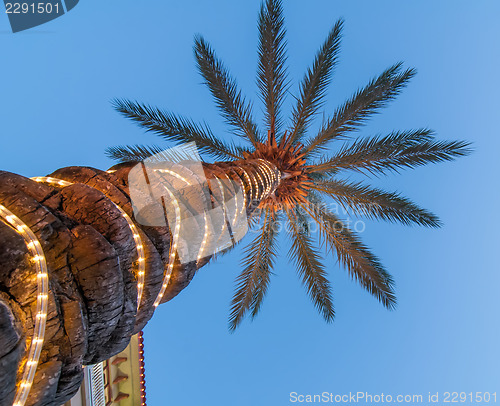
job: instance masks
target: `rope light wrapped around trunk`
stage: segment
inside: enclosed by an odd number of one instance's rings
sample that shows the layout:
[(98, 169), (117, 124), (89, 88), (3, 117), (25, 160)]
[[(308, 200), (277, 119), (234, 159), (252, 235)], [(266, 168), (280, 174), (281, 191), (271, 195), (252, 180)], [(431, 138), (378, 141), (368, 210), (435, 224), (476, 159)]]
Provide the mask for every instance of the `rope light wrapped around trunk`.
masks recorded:
[[(160, 304), (170, 300), (189, 284), (197, 269), (205, 265), (219, 251), (231, 246), (245, 235), (250, 217), (261, 199), (269, 197), (279, 182), (279, 171), (271, 164), (269, 168), (257, 159), (209, 164), (199, 161), (197, 171), (176, 161), (150, 176), (164, 190), (160, 202), (162, 224), (144, 224), (144, 211), (137, 211), (130, 193), (136, 185), (130, 183), (130, 174), (136, 165), (142, 173), (143, 162), (119, 165), (106, 171), (85, 167), (62, 168), (47, 176), (28, 178), (0, 171), (0, 220), (9, 226), (0, 228), (0, 237), (5, 243), (7, 265), (3, 264), (4, 273), (0, 275), (0, 304), (10, 310), (10, 318), (1, 320), (17, 337), (14, 363), (18, 366), (19, 383), (12, 379), (0, 387), (0, 392), (12, 398), (14, 406), (32, 405), (38, 402), (53, 406), (63, 403), (75, 393), (83, 379), (82, 365), (96, 364), (123, 350), (131, 336), (142, 329)], [(31, 337), (23, 335), (24, 314), (31, 314), (28, 305), (32, 294), (23, 289), (27, 268), (20, 244), (24, 241), (37, 273), (36, 310), (32, 308), (34, 332)], [(16, 241), (12, 236), (16, 233), (23, 237)], [(37, 224), (33, 232), (27, 224)]]
[(0, 203), (0, 218), (7, 224), (23, 237), (36, 270), (37, 278), (37, 299), (34, 332), (32, 337), (28, 355), (24, 368), (21, 380), (18, 384), (13, 406), (24, 406), (29, 394), (35, 375), (40, 355), (44, 341), (47, 317), (48, 297), (48, 277), (47, 266), (44, 252), (39, 241), (33, 232), (20, 218), (15, 215)]

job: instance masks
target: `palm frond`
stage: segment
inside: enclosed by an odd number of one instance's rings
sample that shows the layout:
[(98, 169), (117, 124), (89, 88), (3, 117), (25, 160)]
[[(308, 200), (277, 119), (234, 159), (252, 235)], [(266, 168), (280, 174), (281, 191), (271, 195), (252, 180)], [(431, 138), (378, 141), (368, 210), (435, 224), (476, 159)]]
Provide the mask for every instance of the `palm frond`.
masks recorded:
[(259, 139), (257, 127), (253, 122), (251, 116), (252, 112), (251, 105), (247, 103), (236, 83), (222, 63), (216, 56), (209, 44), (200, 36), (195, 37), (194, 51), (198, 69), (210, 90), (217, 106), (226, 122), (237, 130), (236, 134), (249, 141), (255, 146)]
[[(310, 218), (307, 214), (300, 206), (296, 206), (293, 213), (295, 220), (297, 228), (300, 234), (303, 234), (307, 236), (310, 236), (311, 232), (310, 222)], [(308, 198), (309, 197), (309, 193), (307, 197)]]
[(241, 322), (248, 311), (252, 310), (252, 317), (258, 313), (263, 299), (266, 294), (276, 255), (276, 238), (275, 221), (272, 217), (271, 212), (267, 210), (260, 233), (249, 245), (245, 251), (245, 257), (243, 262), (244, 268), (236, 280), (237, 284), (236, 290), (231, 303), (231, 309), (229, 319), (229, 329), (233, 332)]
[(306, 154), (318, 152), (325, 148), (327, 143), (333, 139), (344, 136), (349, 132), (356, 130), (359, 126), (363, 125), (370, 116), (374, 114), (397, 96), (416, 72), (414, 69), (407, 69), (401, 72), (402, 63), (397, 63), (386, 70), (378, 77), (370, 81), (368, 85), (358, 91), (334, 112), (333, 116), (322, 126), (317, 136), (308, 142), (305, 149)]
[(407, 225), (417, 224), (421, 226), (432, 227), (437, 228), (441, 226), (441, 222), (436, 215), (418, 206), (407, 198), (403, 197), (397, 193), (389, 193), (376, 188), (372, 188), (359, 182), (350, 183), (346, 181), (333, 179), (326, 181), (316, 181), (312, 188), (329, 196), (341, 204), (346, 210), (350, 209), (357, 215), (364, 215), (369, 218), (401, 223)]
[(106, 156), (120, 163), (133, 162), (139, 162), (151, 157), (152, 156), (157, 154), (161, 154), (164, 149), (158, 146), (154, 145), (150, 146), (138, 145), (132, 145), (130, 146), (115, 146), (106, 148), (105, 152)]
[(310, 172), (319, 172), (332, 175), (341, 170), (354, 170), (365, 174), (376, 175), (392, 172), (399, 173), (400, 169), (411, 168), (437, 162), (450, 161), (458, 157), (465, 156), (471, 152), (470, 143), (463, 141), (438, 141), (432, 136), (433, 132), (428, 129), (419, 129), (410, 131), (394, 132), (384, 137), (377, 136), (369, 138), (360, 137), (352, 143), (346, 143), (334, 156), (312, 166)]
[(184, 143), (195, 142), (200, 152), (208, 154), (219, 159), (241, 159), (242, 153), (242, 149), (232, 144), (228, 144), (215, 137), (207, 125), (199, 125), (190, 120), (159, 109), (147, 105), (132, 101), (116, 99), (112, 101), (114, 108), (124, 116), (136, 122), (148, 131), (158, 134), (167, 141), (171, 141), (179, 145)]
[(383, 267), (377, 257), (371, 253), (359, 239), (357, 235), (353, 232), (333, 213), (327, 210), (324, 206), (318, 205), (303, 206), (303, 208), (318, 223), (321, 239), (331, 250), (336, 252), (338, 260), (347, 270), (351, 277), (357, 281), (369, 292), (388, 308), (395, 308), (396, 300), (393, 290), (393, 282), (392, 278)]
[(307, 234), (300, 230), (297, 219), (293, 213), (287, 210), (286, 212), (291, 228), (290, 232), (291, 244), (289, 252), (289, 256), (296, 264), (297, 270), (308, 293), (315, 306), (327, 322), (333, 321), (335, 315), (330, 284), (327, 278), (325, 269), (321, 262), (321, 258), (316, 247), (314, 247), (312, 238)]
[(282, 121), (280, 112), (280, 108), (284, 98), (287, 74), (285, 65), (286, 59), (286, 44), (283, 12), (281, 0), (268, 0), (262, 3), (258, 19), (259, 41), (258, 52), (259, 60), (257, 81), (265, 107), (265, 120), (272, 133), (279, 131)]
[(291, 138), (292, 142), (296, 142), (303, 136), (310, 121), (322, 104), (326, 89), (330, 81), (333, 68), (337, 62), (340, 46), (341, 34), (343, 26), (343, 20), (338, 20), (330, 32), (325, 42), (318, 52), (313, 63), (312, 67), (308, 69), (305, 76), (300, 85), (300, 95), (297, 104), (292, 112), (293, 121)]

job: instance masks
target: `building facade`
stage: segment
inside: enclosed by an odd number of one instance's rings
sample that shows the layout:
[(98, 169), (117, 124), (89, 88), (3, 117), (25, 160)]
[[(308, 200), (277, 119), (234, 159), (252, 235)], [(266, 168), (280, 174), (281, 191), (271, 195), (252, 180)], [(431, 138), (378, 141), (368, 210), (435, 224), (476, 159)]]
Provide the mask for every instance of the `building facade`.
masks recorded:
[(84, 380), (78, 392), (65, 406), (146, 406), (146, 397), (145, 378), (143, 332), (132, 337), (130, 342), (126, 349), (120, 353), (101, 363), (85, 367), (84, 374)]

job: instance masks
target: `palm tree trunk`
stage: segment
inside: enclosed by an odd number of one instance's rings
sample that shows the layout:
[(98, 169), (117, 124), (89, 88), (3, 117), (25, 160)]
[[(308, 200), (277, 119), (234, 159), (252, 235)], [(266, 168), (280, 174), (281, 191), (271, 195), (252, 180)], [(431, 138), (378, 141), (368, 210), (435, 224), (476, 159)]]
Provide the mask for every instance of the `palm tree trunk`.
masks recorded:
[[(59, 405), (70, 399), (79, 388), (83, 376), (82, 365), (97, 363), (118, 353), (126, 347), (132, 335), (140, 331), (152, 316), (162, 287), (171, 252), (172, 232), (168, 226), (156, 227), (142, 225), (134, 220), (132, 225), (126, 220), (135, 217), (129, 195), (128, 176), (133, 164), (117, 165), (108, 172), (86, 167), (70, 167), (61, 169), (38, 181), (7, 172), (0, 172), (0, 206), (7, 209), (33, 232), (40, 244), (46, 259), (49, 291), (44, 342), (26, 405)], [(0, 405), (12, 405), (25, 368), (37, 318), (37, 278), (29, 248), (18, 231), (3, 217), (0, 226)], [(280, 181), (280, 174), (274, 165), (259, 159), (227, 163), (203, 164), (211, 197), (215, 199), (214, 184), (228, 178), (242, 187), (246, 214), (251, 215), (261, 200), (270, 197)], [(208, 263), (214, 253), (206, 252), (199, 260), (186, 263), (174, 262), (170, 279), (160, 302), (169, 301), (188, 285), (198, 268)], [(142, 243), (144, 262), (143, 284), (138, 286), (141, 259), (137, 241)], [(138, 304), (138, 289), (143, 291)]]

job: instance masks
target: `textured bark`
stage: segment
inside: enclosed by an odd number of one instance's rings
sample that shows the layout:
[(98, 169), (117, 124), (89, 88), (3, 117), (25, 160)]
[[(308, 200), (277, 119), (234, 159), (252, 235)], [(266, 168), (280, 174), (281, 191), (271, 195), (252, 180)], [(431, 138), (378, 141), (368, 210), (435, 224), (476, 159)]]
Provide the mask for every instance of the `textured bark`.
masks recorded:
[(17, 305), (5, 295), (1, 293), (0, 298), (0, 389), (0, 399), (7, 404), (12, 404), (14, 399), (16, 384), (16, 374), (11, 372), (18, 366), (24, 350), (24, 343), (22, 339), (22, 327), (18, 321), (21, 317), (16, 317), (12, 309)]
[[(71, 398), (78, 389), (83, 378), (82, 365), (97, 363), (117, 354), (127, 346), (131, 336), (143, 328), (154, 312), (153, 304), (161, 287), (165, 268), (168, 263), (171, 237), (169, 227), (148, 227), (136, 224), (143, 242), (146, 258), (145, 284), (140, 307), (137, 312), (137, 257), (134, 239), (126, 221), (114, 204), (118, 205), (133, 219), (133, 214), (128, 192), (127, 180), (130, 165), (121, 165), (110, 173), (91, 168), (73, 167), (61, 169), (48, 176), (72, 182), (71, 186), (55, 187), (6, 172), (0, 172), (0, 202), (26, 223), (38, 238), (45, 253), (49, 275), (49, 303), (45, 339), (36, 374), (26, 405), (59, 405)], [(33, 334), (36, 303), (37, 280), (23, 237), (0, 220), (0, 405), (11, 405), (20, 376), (16, 376), (26, 357), (29, 343)], [(176, 264), (162, 302), (169, 301), (190, 283), (198, 267), (208, 263), (210, 256), (197, 263)], [(213, 166), (206, 171), (209, 178), (217, 168)], [(195, 195), (185, 199), (197, 199)]]

